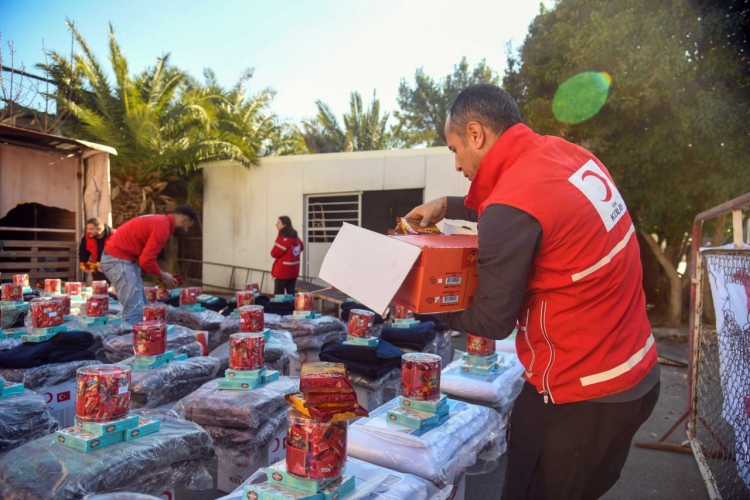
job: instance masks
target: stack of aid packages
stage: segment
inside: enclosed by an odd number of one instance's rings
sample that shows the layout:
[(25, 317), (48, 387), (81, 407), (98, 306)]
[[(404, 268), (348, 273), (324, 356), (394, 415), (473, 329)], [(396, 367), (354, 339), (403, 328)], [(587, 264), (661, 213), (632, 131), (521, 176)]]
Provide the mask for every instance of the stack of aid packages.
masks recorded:
[(498, 355), (494, 340), (474, 335), (467, 333), (467, 352), (462, 355), (461, 373), (480, 375), (488, 375), (497, 371), (503, 364), (503, 358)]
[(143, 315), (144, 321), (133, 323), (133, 342), (134, 356), (133, 361), (128, 363), (133, 370), (152, 370), (173, 362), (177, 362), (187, 359), (187, 354), (175, 355), (174, 351), (167, 351), (167, 344), (166, 305), (162, 303), (151, 303), (143, 305)]
[(440, 423), (441, 419), (449, 414), (449, 406), (447, 397), (440, 393), (441, 356), (427, 353), (409, 353), (402, 356), (401, 389), (401, 394), (399, 398), (399, 407), (387, 412), (387, 418), (391, 421), (415, 429), (423, 429), (436, 426)]
[(56, 439), (59, 444), (83, 452), (89, 452), (122, 441), (127, 441), (157, 432), (160, 427), (160, 422), (130, 414), (130, 395), (131, 373), (129, 368), (109, 365), (95, 365), (77, 369), (76, 406), (75, 426), (57, 431)]
[(343, 498), (355, 488), (355, 477), (344, 475), (347, 455), (347, 442), (348, 420), (361, 416), (368, 416), (368, 412), (358, 405), (356, 395), (347, 376), (345, 366), (337, 363), (316, 362), (304, 364), (301, 369), (300, 392), (286, 397), (290, 407), (286, 446), (286, 459), (268, 467), (268, 482), (246, 486), (243, 493), (243, 499), (264, 500), (294, 499), (299, 500), (331, 500)]
[(245, 305), (240, 308), (240, 333), (231, 334), (229, 344), (229, 368), (225, 372), (225, 377), (217, 383), (220, 390), (251, 390), (279, 379), (279, 372), (274, 370), (267, 370), (265, 363), (265, 340), (270, 331), (264, 327), (264, 307), (257, 305)]
[(379, 341), (377, 337), (372, 337), (374, 321), (375, 317), (374, 312), (368, 310), (358, 309), (351, 309), (347, 327), (347, 338), (344, 344), (350, 345), (373, 346), (377, 346)]

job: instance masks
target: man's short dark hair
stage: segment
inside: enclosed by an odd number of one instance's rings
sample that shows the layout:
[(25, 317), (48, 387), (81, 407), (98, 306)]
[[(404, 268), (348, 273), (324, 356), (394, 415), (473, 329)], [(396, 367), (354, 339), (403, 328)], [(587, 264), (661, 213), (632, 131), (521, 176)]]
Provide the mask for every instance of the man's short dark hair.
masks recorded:
[(469, 122), (474, 121), (487, 128), (498, 135), (517, 123), (522, 123), (521, 115), (515, 99), (503, 89), (495, 85), (489, 84), (476, 84), (466, 88), (456, 97), (449, 110), (451, 129), (463, 138), (465, 133), (465, 128)]
[(197, 222), (198, 216), (196, 212), (193, 208), (188, 205), (179, 205), (173, 210), (173, 214), (180, 214), (190, 218), (193, 222)]

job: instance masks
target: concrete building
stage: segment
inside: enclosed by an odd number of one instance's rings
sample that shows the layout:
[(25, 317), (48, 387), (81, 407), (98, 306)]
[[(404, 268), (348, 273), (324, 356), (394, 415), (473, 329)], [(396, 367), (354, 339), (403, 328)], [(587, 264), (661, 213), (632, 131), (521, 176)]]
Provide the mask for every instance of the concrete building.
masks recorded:
[[(317, 277), (323, 259), (342, 223), (348, 222), (382, 233), (389, 227), (395, 227), (395, 218), (405, 214), (413, 206), (442, 195), (466, 195), (470, 183), (454, 169), (454, 157), (446, 147), (424, 149), (357, 152), (264, 158), (258, 167), (247, 168), (228, 162), (218, 162), (204, 166), (203, 261), (203, 287), (240, 288), (245, 280), (260, 282), (264, 271), (270, 271), (273, 262), (270, 252), (277, 234), (275, 224), (279, 216), (288, 215), (305, 243), (301, 271), (304, 276)], [(270, 277), (266, 276), (263, 287), (265, 292), (273, 289)]]

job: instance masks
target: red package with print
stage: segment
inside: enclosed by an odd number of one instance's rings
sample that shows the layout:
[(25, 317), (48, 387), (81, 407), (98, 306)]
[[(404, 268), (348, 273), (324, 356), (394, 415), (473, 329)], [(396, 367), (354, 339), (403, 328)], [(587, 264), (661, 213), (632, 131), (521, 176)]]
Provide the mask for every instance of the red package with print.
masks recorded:
[(62, 325), (64, 321), (63, 304), (61, 300), (55, 299), (33, 299), (30, 304), (30, 309), (32, 328), (45, 328), (54, 327)]
[(76, 416), (79, 420), (94, 422), (106, 422), (120, 418), (129, 413), (130, 405), (131, 372), (129, 367), (123, 367), (111, 365), (96, 365), (77, 369), (76, 398)]
[(260, 293), (260, 288), (258, 284), (259, 283), (246, 283), (245, 286), (245, 291), (252, 291), (256, 293)]
[(2, 285), (2, 301), (23, 301), (23, 286), (18, 283), (6, 283)]
[(165, 288), (160, 286), (158, 287), (157, 288), (157, 300), (162, 300), (171, 298), (170, 291)]
[(143, 305), (143, 321), (153, 321), (166, 322), (167, 312), (167, 308), (166, 304), (162, 303), (151, 303)]
[(134, 354), (141, 355), (152, 356), (166, 353), (167, 346), (166, 323), (159, 321), (145, 321), (141, 322), (136, 322), (133, 327)]
[(398, 304), (394, 304), (394, 319), (410, 319), (414, 318), (414, 313), (405, 306)]
[(71, 297), (68, 295), (61, 295), (55, 298), (60, 301), (62, 304), (62, 311), (64, 316), (69, 316), (71, 313)]
[(19, 274), (13, 276), (13, 283), (17, 283), (21, 285), (23, 287), (28, 287), (30, 286), (30, 282), (29, 275), (27, 274)]
[(402, 355), (401, 385), (401, 396), (418, 400), (427, 400), (438, 398), (440, 394), (440, 376), (442, 359), (439, 355), (426, 353), (410, 353)]
[(109, 306), (109, 297), (106, 295), (92, 295), (92, 297), (87, 300), (86, 305), (86, 315), (90, 317), (103, 317), (108, 316)]
[(295, 295), (294, 306), (294, 311), (313, 311), (313, 298), (311, 293), (305, 292), (300, 292)]
[(360, 309), (351, 309), (348, 324), (348, 334), (351, 336), (361, 338), (370, 337), (373, 332), (374, 316), (375, 316), (374, 312)]
[(324, 393), (349, 392), (353, 392), (352, 386), (347, 374), (345, 365), (341, 363), (321, 362), (313, 362), (311, 363), (304, 363), (301, 368), (300, 379), (300, 391), (306, 394), (320, 392)]
[(144, 287), (144, 291), (146, 298), (147, 302), (151, 303), (156, 302), (157, 302), (158, 292), (158, 287)]
[(240, 308), (244, 306), (255, 305), (255, 295), (253, 291), (240, 291), (236, 293), (236, 298), (237, 308)]
[(240, 330), (243, 332), (261, 332), (265, 330), (264, 319), (264, 310), (263, 306), (257, 305), (250, 306), (245, 306), (239, 309), (240, 321)]
[(474, 335), (467, 332), (467, 353), (473, 356), (480, 356), (485, 357), (493, 355), (496, 351), (496, 345), (494, 340)]
[(306, 417), (290, 408), (289, 415), (289, 424), (287, 432), (287, 442), (286, 459), (288, 472), (304, 478), (320, 480), (337, 478), (344, 473), (347, 456), (347, 422), (322, 423)]
[(80, 295), (83, 287), (82, 283), (78, 282), (66, 282), (64, 286), (64, 293), (72, 296), (76, 295)]
[(186, 288), (180, 289), (179, 301), (181, 306), (186, 305), (190, 305), (197, 304), (198, 300), (198, 297), (202, 292), (201, 288), (197, 287), (190, 287)]
[(109, 295), (109, 286), (107, 281), (102, 280), (92, 281), (92, 289), (93, 295)]
[(256, 370), (265, 366), (264, 352), (265, 348), (265, 341), (263, 333), (242, 333), (231, 334), (230, 339), (229, 367), (234, 370)]
[(44, 290), (46, 294), (60, 294), (62, 291), (62, 283), (60, 279), (45, 279), (44, 286)]

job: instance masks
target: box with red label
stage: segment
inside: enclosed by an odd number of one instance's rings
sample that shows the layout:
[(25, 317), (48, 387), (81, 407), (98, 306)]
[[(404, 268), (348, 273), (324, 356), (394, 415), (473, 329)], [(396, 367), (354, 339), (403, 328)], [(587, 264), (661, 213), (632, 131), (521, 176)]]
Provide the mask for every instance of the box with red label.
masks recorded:
[(435, 313), (456, 311), (466, 309), (472, 304), (477, 286), (478, 236), (414, 235), (402, 235), (386, 236), (349, 224), (344, 224), (327, 253), (319, 274), (320, 278), (380, 314), (385, 315), (392, 300), (416, 313)]

